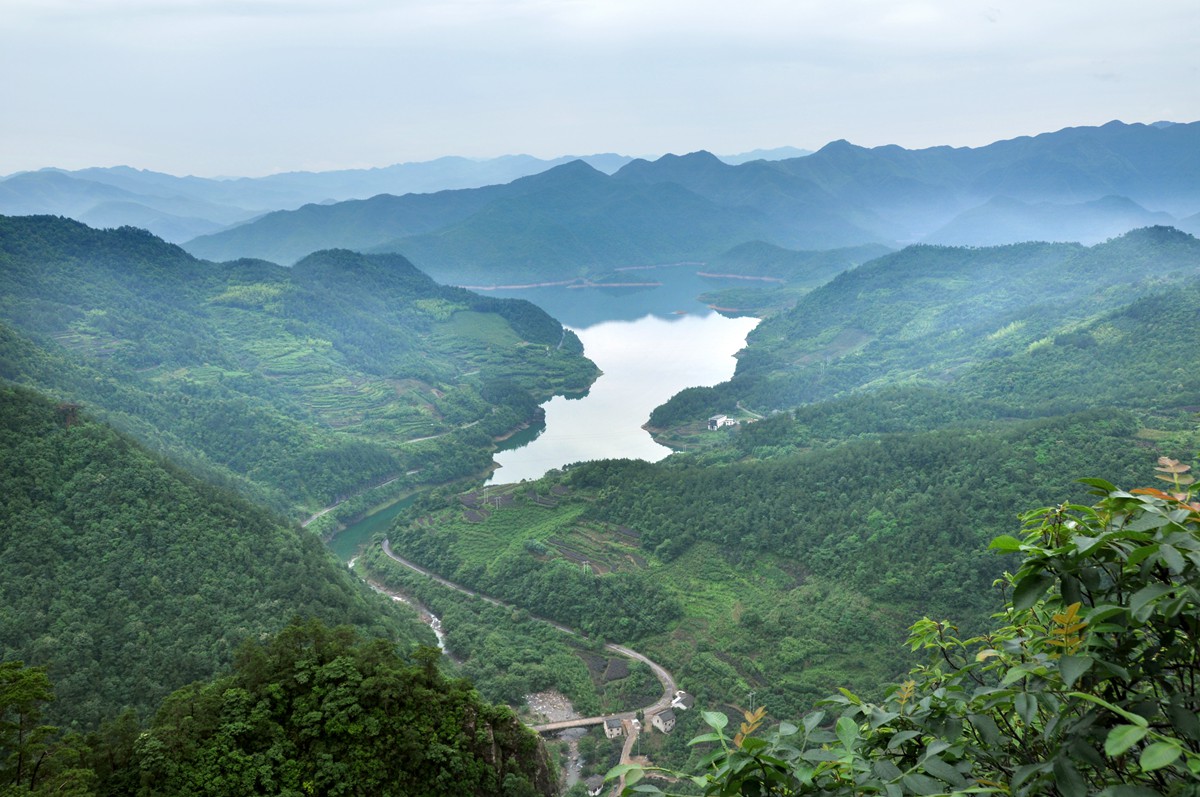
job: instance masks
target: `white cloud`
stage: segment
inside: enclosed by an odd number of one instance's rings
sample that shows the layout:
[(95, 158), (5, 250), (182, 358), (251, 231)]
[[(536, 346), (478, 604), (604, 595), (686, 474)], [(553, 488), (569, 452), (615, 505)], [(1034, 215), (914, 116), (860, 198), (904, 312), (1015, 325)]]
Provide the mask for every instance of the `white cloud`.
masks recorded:
[(547, 155), (608, 149), (642, 153), (703, 147), (727, 151), (785, 144), (814, 147), (841, 136), (861, 144), (979, 144), (1001, 137), (1117, 118), (1149, 121), (1169, 115), (1189, 122), (1200, 106), (1200, 6), (1193, 0), (1157, 0), (1152, 3), (1002, 0), (650, 0), (5, 0), (5, 25), (0, 30), (0, 68), (11, 78), (0, 84), (0, 173), (44, 165), (125, 162), (177, 171), (257, 173), (318, 163), (376, 164), (448, 154), (491, 155), (521, 150)]

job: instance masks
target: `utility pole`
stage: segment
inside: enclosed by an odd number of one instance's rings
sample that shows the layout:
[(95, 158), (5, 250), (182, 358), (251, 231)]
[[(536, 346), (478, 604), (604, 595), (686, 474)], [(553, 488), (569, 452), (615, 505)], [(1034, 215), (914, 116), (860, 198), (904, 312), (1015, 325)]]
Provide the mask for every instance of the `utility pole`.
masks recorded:
[(749, 693), (749, 697), (750, 707), (749, 709), (752, 714), (755, 710), (754, 701), (754, 695), (755, 693), (752, 689)]

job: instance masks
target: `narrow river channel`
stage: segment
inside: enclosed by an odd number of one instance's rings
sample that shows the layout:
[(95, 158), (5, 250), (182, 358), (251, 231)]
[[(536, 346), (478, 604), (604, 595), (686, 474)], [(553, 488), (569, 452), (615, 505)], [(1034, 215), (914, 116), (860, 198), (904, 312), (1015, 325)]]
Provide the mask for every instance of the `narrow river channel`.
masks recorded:
[(413, 495), (387, 507), (352, 524), (338, 534), (329, 542), (328, 547), (343, 563), (348, 564), (350, 560), (357, 556), (375, 533), (386, 529), (395, 517), (412, 504), (417, 496)]

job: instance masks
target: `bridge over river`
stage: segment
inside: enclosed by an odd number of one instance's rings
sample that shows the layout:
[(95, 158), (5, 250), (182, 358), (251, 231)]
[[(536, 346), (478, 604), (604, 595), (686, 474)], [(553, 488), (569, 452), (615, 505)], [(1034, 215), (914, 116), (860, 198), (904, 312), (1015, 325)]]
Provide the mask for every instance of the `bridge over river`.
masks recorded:
[[(626, 646), (609, 643), (604, 646), (610, 652), (647, 665), (663, 687), (663, 695), (654, 703), (642, 709), (643, 715), (647, 720), (654, 715), (670, 707), (677, 691), (677, 685), (671, 673), (659, 664)], [(614, 718), (621, 719), (627, 739), (622, 752), (621, 763), (629, 763), (629, 752), (639, 731), (632, 721), (637, 712), (624, 712), (549, 723), (529, 727), (542, 734), (571, 728), (601, 725), (607, 720)], [(449, 588), (505, 608), (514, 609), (518, 608), (492, 597), (481, 594), (446, 579), (398, 555), (391, 549), (390, 541), (385, 539), (382, 544), (382, 550), (392, 560)], [(535, 619), (545, 623), (566, 634), (583, 637), (581, 633), (565, 625), (534, 615), (529, 615)], [(622, 775), (620, 789), (624, 788), (624, 779)]]

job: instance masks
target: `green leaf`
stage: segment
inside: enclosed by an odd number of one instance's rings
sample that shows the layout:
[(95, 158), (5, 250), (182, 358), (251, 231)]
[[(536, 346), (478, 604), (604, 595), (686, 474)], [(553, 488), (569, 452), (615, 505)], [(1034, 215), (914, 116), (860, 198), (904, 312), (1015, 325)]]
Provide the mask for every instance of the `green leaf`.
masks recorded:
[(1105, 741), (1105, 754), (1110, 757), (1115, 757), (1121, 755), (1144, 738), (1148, 732), (1148, 728), (1132, 725), (1117, 725), (1110, 730)]
[(724, 738), (724, 736), (717, 732), (711, 732), (709, 733), (700, 735), (692, 739), (688, 742), (688, 746), (710, 742), (717, 742)]
[(920, 732), (911, 730), (899, 732), (893, 735), (889, 741), (888, 746), (889, 751), (899, 748), (905, 742), (920, 736)]
[(1053, 765), (1055, 784), (1060, 793), (1065, 797), (1086, 797), (1088, 791), (1086, 782), (1068, 758), (1056, 758)]
[(1173, 586), (1165, 584), (1150, 584), (1134, 593), (1129, 600), (1129, 610), (1137, 620), (1143, 621), (1150, 616), (1152, 609), (1147, 607), (1154, 600), (1172, 591)]
[(843, 716), (837, 720), (835, 731), (838, 737), (844, 747), (848, 750), (853, 749), (855, 743), (859, 737), (859, 729), (857, 723), (848, 717)]
[(1145, 718), (1121, 708), (1094, 695), (1081, 692), (1069, 692), (1068, 696), (1073, 697), (1091, 702), (1101, 706), (1126, 719), (1142, 728), (1148, 727), (1148, 723)]
[(701, 713), (702, 717), (706, 724), (718, 731), (723, 730), (728, 724), (729, 720), (725, 714), (720, 712), (703, 710)]
[(1088, 622), (1094, 625), (1102, 621), (1123, 613), (1127, 611), (1126, 607), (1120, 605), (1108, 604), (1099, 604), (1090, 611), (1087, 615)]
[(809, 749), (802, 752), (802, 758), (808, 761), (817, 762), (831, 762), (840, 760), (840, 755), (832, 750), (824, 749)]
[(1124, 528), (1128, 530), (1133, 531), (1151, 531), (1166, 525), (1170, 523), (1170, 519), (1154, 510), (1148, 508), (1145, 512), (1141, 514)]
[(998, 725), (990, 715), (982, 714), (973, 714), (968, 717), (971, 724), (975, 729), (985, 744), (992, 746), (1000, 745), (1001, 735)]
[(1012, 600), (1014, 609), (1019, 610), (1028, 609), (1034, 605), (1054, 582), (1054, 577), (1046, 573), (1032, 573), (1023, 577), (1016, 585)]
[(844, 687), (837, 687), (838, 691), (851, 703), (855, 705), (862, 705), (862, 700), (857, 696)]
[(900, 716), (899, 712), (885, 711), (876, 706), (870, 707), (870, 726), (873, 730), (883, 725)]
[(1017, 552), (1021, 550), (1022, 542), (1016, 538), (1010, 535), (1000, 535), (992, 540), (988, 546), (989, 550), (996, 550), (1004, 552)]
[(1183, 556), (1174, 546), (1164, 543), (1160, 547), (1160, 554), (1163, 562), (1167, 567), (1171, 574), (1176, 575), (1180, 574), (1183, 570), (1185, 566), (1185, 562)]
[(1178, 734), (1194, 741), (1200, 740), (1200, 716), (1179, 703), (1172, 703), (1166, 707), (1166, 711), (1173, 727)]
[(929, 774), (953, 786), (963, 786), (966, 782), (962, 775), (952, 766), (940, 758), (935, 756), (926, 759), (920, 763), (920, 767)]
[(1150, 745), (1143, 750), (1139, 760), (1139, 764), (1143, 771), (1151, 771), (1167, 766), (1176, 760), (1183, 752), (1180, 746), (1171, 742), (1160, 741)]
[(1070, 541), (1077, 547), (1079, 555), (1087, 555), (1096, 547), (1105, 542), (1107, 538), (1104, 536), (1092, 537), (1081, 535), (1073, 535)]
[(1059, 669), (1066, 687), (1071, 688), (1080, 677), (1090, 669), (1094, 660), (1088, 656), (1064, 655), (1059, 660)]
[(1024, 722), (1028, 726), (1033, 726), (1037, 711), (1038, 705), (1037, 697), (1034, 694), (1026, 692), (1020, 692), (1014, 698), (1014, 707)]
[(762, 738), (750, 736), (743, 739), (741, 747), (745, 752), (752, 755), (768, 746), (768, 742)]
[(802, 723), (804, 728), (807, 733), (810, 733), (820, 724), (824, 717), (824, 711), (814, 711), (804, 716)]
[(894, 780), (902, 776), (902, 771), (891, 761), (887, 759), (878, 759), (873, 763), (872, 768), (876, 775), (883, 780)]
[(641, 769), (641, 765), (629, 763), (631, 764), (619, 764), (611, 768), (605, 775), (605, 780), (614, 780), (622, 776), (635, 769)]
[(944, 792), (940, 783), (932, 778), (916, 773), (910, 773), (903, 776), (902, 781), (905, 787), (917, 795), (929, 795), (940, 794)]
[(1153, 555), (1157, 554), (1160, 546), (1156, 543), (1140, 546), (1130, 553), (1126, 560), (1129, 565), (1134, 566)]
[(1116, 487), (1112, 484), (1102, 479), (1089, 477), (1078, 479), (1077, 482), (1097, 489), (1101, 492), (1093, 493), (1106, 496), (1111, 493), (1116, 491)]

